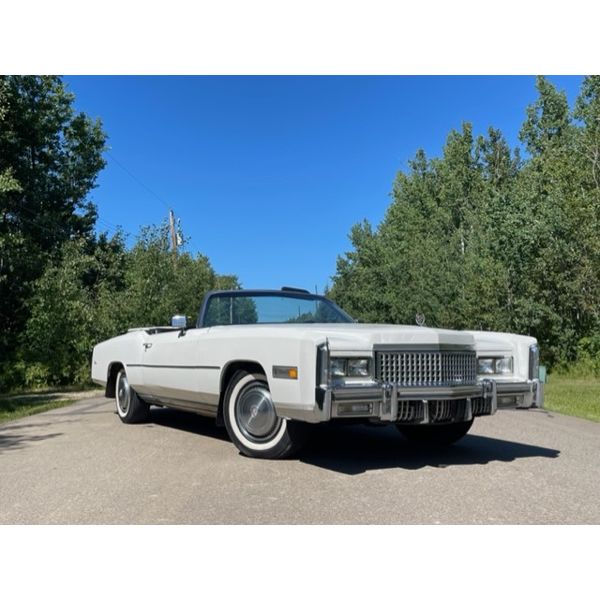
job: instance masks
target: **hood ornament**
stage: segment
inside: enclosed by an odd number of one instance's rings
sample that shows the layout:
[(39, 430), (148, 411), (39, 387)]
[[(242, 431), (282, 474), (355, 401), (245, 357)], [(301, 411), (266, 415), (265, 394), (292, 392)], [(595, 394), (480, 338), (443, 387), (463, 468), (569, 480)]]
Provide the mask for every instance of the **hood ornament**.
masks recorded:
[(417, 325), (421, 327), (425, 325), (425, 315), (420, 313), (417, 313), (415, 316), (415, 320)]

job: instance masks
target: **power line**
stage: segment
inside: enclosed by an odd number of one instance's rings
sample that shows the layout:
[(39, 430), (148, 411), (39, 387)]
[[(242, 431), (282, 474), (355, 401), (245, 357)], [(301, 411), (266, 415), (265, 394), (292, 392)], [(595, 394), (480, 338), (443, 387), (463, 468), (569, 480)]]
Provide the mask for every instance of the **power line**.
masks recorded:
[[(22, 213), (16, 217), (17, 223), (20, 222), (26, 223), (46, 232), (54, 236), (58, 232), (64, 232), (64, 224), (59, 223), (57, 220), (48, 217), (48, 214), (44, 215), (44, 224), (32, 219), (26, 218)], [(17, 208), (27, 211), (32, 217), (38, 217), (39, 215), (25, 205), (21, 205)], [(109, 231), (112, 229), (114, 233), (120, 232), (118, 227), (107, 223)], [(98, 217), (97, 220), (101, 220)]]
[(102, 218), (98, 217), (97, 216), (96, 220), (105, 226), (110, 232), (111, 229), (114, 233), (118, 233), (119, 231), (123, 231), (124, 233), (124, 230), (122, 226), (117, 226), (109, 222)]
[(135, 181), (142, 187), (158, 200), (168, 211), (170, 208), (164, 200), (150, 188), (145, 184), (138, 178), (113, 155), (106, 149), (106, 154), (126, 173)]
[[(106, 154), (132, 179), (162, 204), (167, 210), (171, 211), (171, 207), (155, 192), (135, 175), (120, 161), (106, 149)], [(113, 224), (97, 215), (95, 221), (102, 223), (108, 230), (116, 233), (120, 231), (124, 231), (122, 227)], [(18, 218), (24, 222), (34, 226), (49, 233), (54, 234), (55, 232), (39, 222), (27, 219), (22, 215)], [(46, 218), (47, 223), (58, 230), (63, 228), (55, 221)], [(38, 217), (37, 213), (22, 204), (19, 208), (25, 210), (34, 217)]]

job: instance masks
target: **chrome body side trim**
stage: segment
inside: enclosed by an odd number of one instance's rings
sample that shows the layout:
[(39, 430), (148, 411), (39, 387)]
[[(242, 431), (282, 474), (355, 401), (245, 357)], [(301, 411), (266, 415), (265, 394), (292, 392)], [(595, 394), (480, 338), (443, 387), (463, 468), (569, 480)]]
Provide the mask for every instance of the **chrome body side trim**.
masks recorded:
[(215, 395), (203, 394), (201, 399), (196, 401), (170, 398), (166, 397), (160, 397), (148, 394), (138, 394), (140, 398), (149, 404), (173, 408), (210, 417), (216, 417), (217, 413), (219, 396)]
[(172, 369), (197, 369), (220, 370), (221, 367), (214, 365), (172, 365), (150, 364), (139, 364), (129, 363), (125, 365), (128, 368), (136, 367), (134, 368), (149, 368)]

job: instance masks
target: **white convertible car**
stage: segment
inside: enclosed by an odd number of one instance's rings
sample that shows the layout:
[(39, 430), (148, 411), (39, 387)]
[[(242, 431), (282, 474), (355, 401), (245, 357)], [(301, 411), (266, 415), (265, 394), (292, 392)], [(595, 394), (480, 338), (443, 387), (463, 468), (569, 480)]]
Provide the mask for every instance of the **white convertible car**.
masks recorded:
[(357, 323), (328, 298), (291, 287), (275, 291), (257, 290), (214, 291), (205, 296), (196, 325), (188, 327), (185, 317), (174, 316), (172, 326), (139, 328), (94, 346), (91, 378), (105, 388), (106, 396), (116, 399), (116, 410), (123, 423), (135, 423), (148, 418), (151, 405), (166, 406), (215, 417), (241, 452), (252, 457), (283, 458), (300, 448), (310, 424), (339, 419), (394, 423), (411, 443), (451, 444), (465, 435), (476, 417), (494, 414), (498, 409), (542, 407), (543, 403), (543, 383), (539, 381), (538, 348), (535, 338), (512, 334), (472, 331), (456, 331), (414, 326)]

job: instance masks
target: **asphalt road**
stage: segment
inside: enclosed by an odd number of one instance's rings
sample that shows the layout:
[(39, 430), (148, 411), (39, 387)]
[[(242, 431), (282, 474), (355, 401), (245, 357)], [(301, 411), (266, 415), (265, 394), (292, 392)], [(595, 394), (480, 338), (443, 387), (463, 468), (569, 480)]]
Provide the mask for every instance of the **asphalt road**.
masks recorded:
[(0, 425), (0, 524), (156, 523), (189, 524), (417, 524), (600, 523), (600, 424), (541, 411), (503, 412), (476, 420), (469, 436), (450, 449), (424, 452), (409, 448), (394, 427), (350, 426), (318, 429), (309, 448), (297, 459), (278, 461), (253, 460), (240, 455), (222, 430), (209, 419), (168, 409), (152, 409), (152, 423), (124, 426), (114, 413), (113, 402), (99, 396), (82, 400), (74, 405)]

